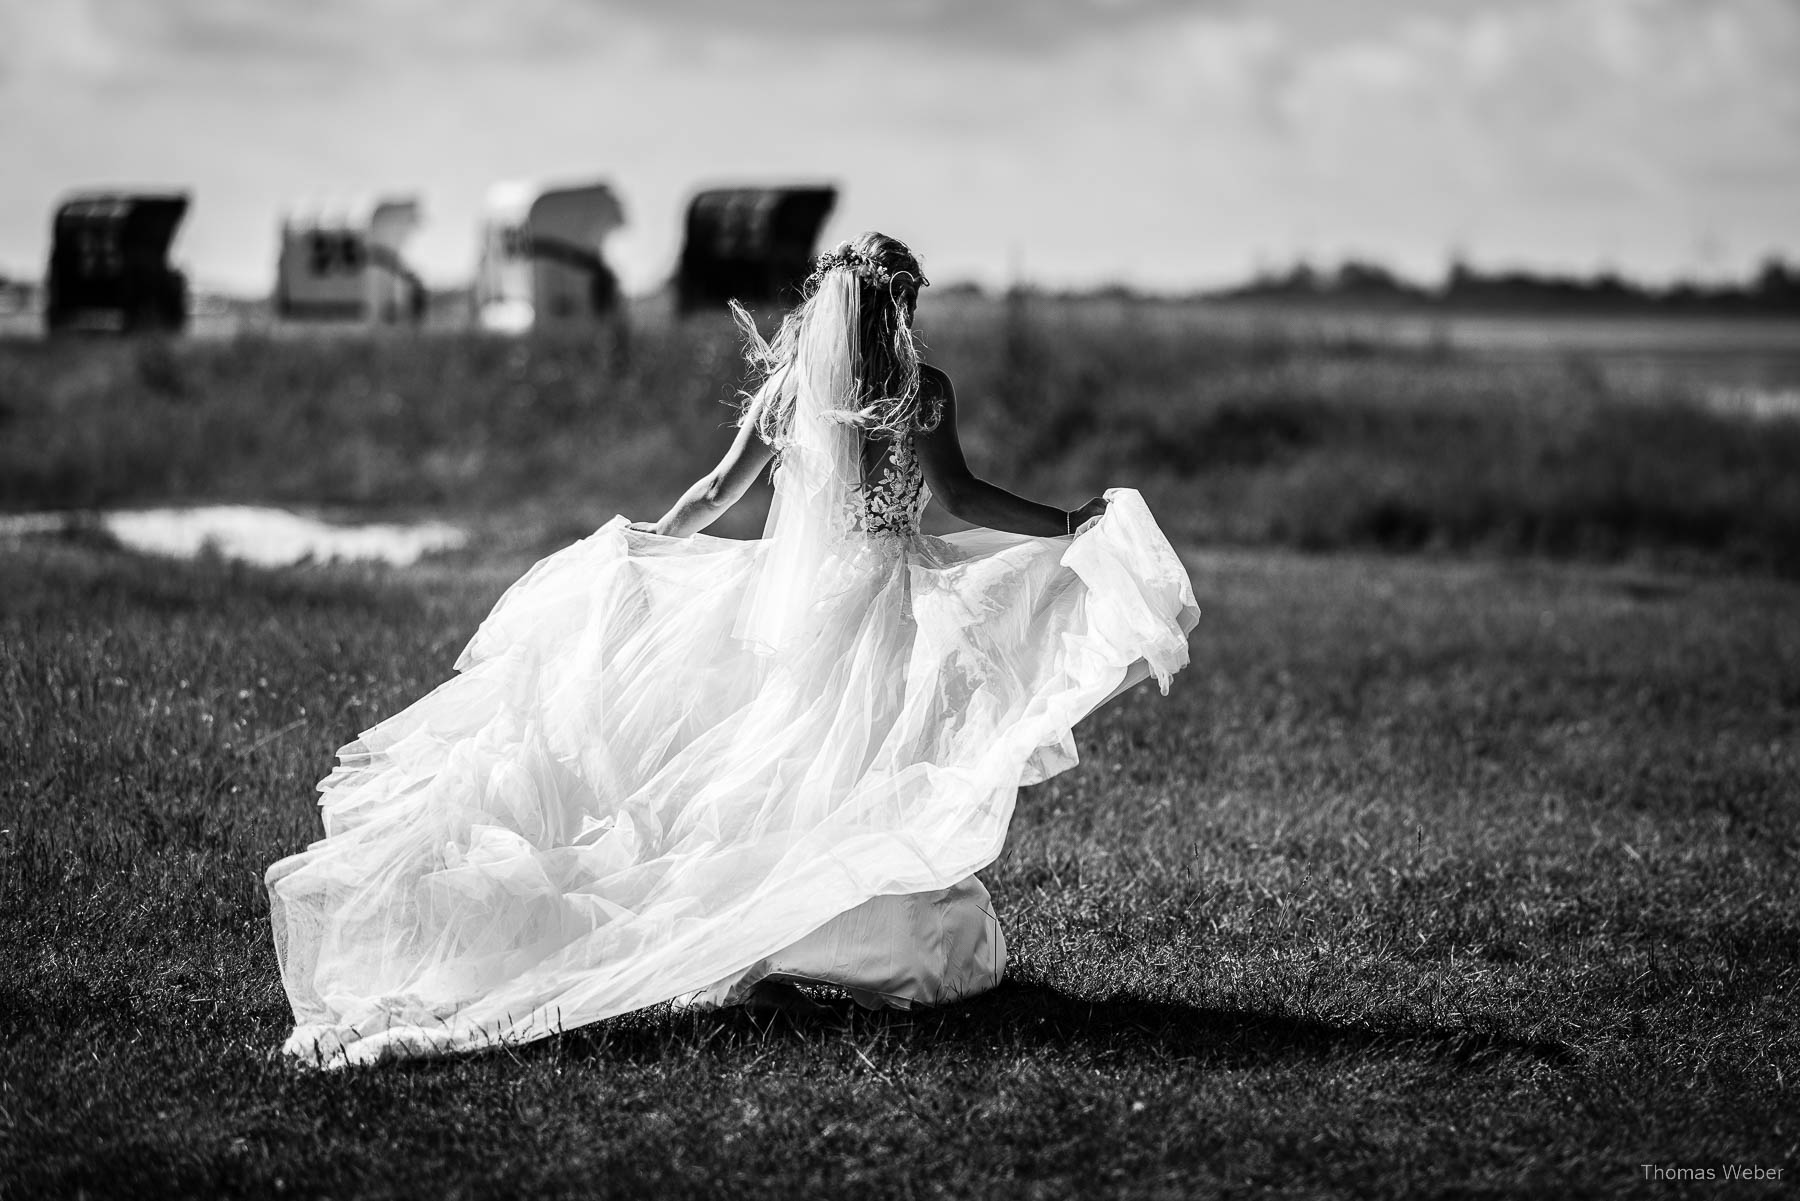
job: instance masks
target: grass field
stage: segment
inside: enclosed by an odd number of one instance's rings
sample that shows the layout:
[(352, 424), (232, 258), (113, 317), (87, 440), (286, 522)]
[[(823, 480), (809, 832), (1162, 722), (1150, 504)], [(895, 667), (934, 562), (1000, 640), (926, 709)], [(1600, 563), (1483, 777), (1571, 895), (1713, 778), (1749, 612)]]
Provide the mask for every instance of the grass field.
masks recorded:
[[(987, 873), (1014, 956), (1008, 984), (964, 1005), (908, 1016), (854, 1012), (807, 1024), (646, 1012), (508, 1052), (321, 1075), (272, 1057), (291, 1019), (275, 971), (261, 871), (318, 834), (312, 789), (339, 744), (440, 681), (482, 614), (534, 553), (609, 516), (659, 505), (711, 455), (677, 432), (718, 424), (733, 350), (722, 328), (636, 331), (629, 345), (447, 340), (0, 347), (0, 505), (20, 509), (207, 498), (460, 517), (480, 533), (470, 550), (403, 570), (320, 566), (278, 571), (135, 558), (91, 536), (0, 543), (0, 1198), (202, 1195), (343, 1196), (1781, 1196), (1800, 1171), (1800, 588), (1795, 579), (1797, 424), (1733, 422), (1668, 384), (1626, 390), (1580, 360), (1479, 361), (1439, 350), (1133, 332), (1000, 312), (945, 329), (934, 342), (970, 402), (971, 455), (1005, 481), (1073, 502), (1103, 483), (1140, 482), (1185, 548), (1204, 614), (1173, 694), (1130, 693), (1080, 727), (1081, 766), (1022, 795), (1005, 854)], [(1782, 1167), (1780, 1182), (1685, 1185), (1645, 1179), (1643, 1165)], [(1114, 422), (1081, 419), (1099, 396)]]
[(211, 562), (176, 566), (55, 543), (8, 550), (0, 626), (0, 781), (5, 1195), (671, 1195), (1027, 1196), (1092, 1194), (1664, 1195), (1642, 1163), (1799, 1165), (1800, 761), (1800, 591), (1790, 584), (1536, 566), (1212, 552), (1190, 561), (1205, 613), (1193, 665), (1168, 699), (1136, 692), (1082, 727), (1082, 766), (1023, 795), (1007, 854), (987, 875), (1015, 951), (1012, 981), (995, 994), (937, 1013), (778, 1026), (650, 1012), (508, 1053), (322, 1075), (270, 1059), (289, 1021), (274, 969), (260, 871), (316, 834), (310, 785), (348, 734), (437, 681), (508, 573), (465, 566), (262, 573)]

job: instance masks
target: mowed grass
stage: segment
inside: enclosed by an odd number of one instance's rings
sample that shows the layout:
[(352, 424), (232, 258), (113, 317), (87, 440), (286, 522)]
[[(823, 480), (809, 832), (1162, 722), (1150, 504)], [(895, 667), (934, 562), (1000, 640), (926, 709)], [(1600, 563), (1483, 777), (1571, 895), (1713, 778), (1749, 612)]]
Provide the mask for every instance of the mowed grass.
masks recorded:
[(337, 745), (438, 682), (517, 564), (283, 571), (140, 560), (97, 545), (18, 543), (0, 550), (0, 1140), (4, 1195), (518, 1196), (1679, 1195), (1643, 1178), (1641, 1164), (1786, 1166), (1781, 1185), (1703, 1187), (1779, 1196), (1800, 1168), (1800, 815), (1800, 589), (1789, 583), (1512, 563), (1210, 551), (1189, 560), (1205, 614), (1172, 696), (1133, 692), (1083, 724), (1080, 767), (1023, 793), (1005, 856), (986, 873), (1012, 946), (1010, 982), (993, 994), (939, 1011), (759, 1025), (746, 1018), (646, 1012), (505, 1052), (324, 1074), (272, 1057), (290, 1021), (271, 951), (261, 871), (318, 834), (311, 789)]

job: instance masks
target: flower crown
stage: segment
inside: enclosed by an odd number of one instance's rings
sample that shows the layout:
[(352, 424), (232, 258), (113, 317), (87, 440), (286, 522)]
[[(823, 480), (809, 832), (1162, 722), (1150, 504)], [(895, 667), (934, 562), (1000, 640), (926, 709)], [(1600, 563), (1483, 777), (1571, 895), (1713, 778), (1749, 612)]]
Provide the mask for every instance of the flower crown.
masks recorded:
[(815, 260), (814, 269), (807, 282), (811, 286), (822, 281), (826, 274), (835, 269), (846, 269), (861, 278), (885, 289), (890, 288), (896, 279), (903, 277), (915, 280), (918, 288), (928, 287), (930, 281), (910, 270), (891, 271), (864, 252), (857, 250), (849, 241), (840, 243), (834, 250), (821, 255)]

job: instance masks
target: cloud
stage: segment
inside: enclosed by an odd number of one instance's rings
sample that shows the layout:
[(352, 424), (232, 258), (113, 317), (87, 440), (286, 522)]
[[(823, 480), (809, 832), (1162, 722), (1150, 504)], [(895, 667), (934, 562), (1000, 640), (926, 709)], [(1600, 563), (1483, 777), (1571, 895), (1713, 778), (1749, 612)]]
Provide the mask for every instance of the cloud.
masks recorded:
[(1772, 192), (1800, 202), (1800, 79), (1790, 65), (1800, 60), (1800, 9), (1781, 0), (1539, 0), (1450, 11), (1420, 6), (1394, 10), (1390, 23), (1328, 40), (1294, 40), (1271, 52), (1282, 65), (1259, 74), (1285, 146), (1278, 173), (1291, 187), (1320, 198), (1307, 224), (1389, 243), (1435, 223), (1443, 236), (1504, 257), (1586, 261), (1623, 256), (1657, 272), (1678, 269), (1695, 241), (1736, 233), (1742, 254), (1793, 241), (1800, 230), (1767, 221)]
[(0, 264), (38, 259), (47, 205), (62, 187), (105, 180), (191, 181), (199, 197), (182, 252), (210, 279), (266, 281), (275, 213), (301, 195), (408, 187), (425, 191), (430, 221), (417, 247), (429, 274), (447, 280), (467, 272), (480, 195), (496, 177), (613, 178), (633, 218), (618, 251), (629, 283), (647, 287), (673, 262), (680, 208), (694, 186), (722, 179), (832, 178), (847, 186), (834, 237), (869, 223), (907, 229), (927, 244), (936, 277), (1003, 278), (1012, 262), (1053, 283), (1122, 278), (1175, 287), (1237, 275), (1259, 258), (1368, 252), (1421, 272), (1440, 266), (1453, 244), (1483, 256), (1588, 268), (1604, 258), (1650, 273), (1682, 270), (1702, 240), (1742, 259), (1800, 241), (1800, 72), (1800, 7), (1786, 0), (1271, 0), (1255, 3), (898, 0), (894, 3), (544, 0), (322, 0), (300, 7), (245, 0), (0, 0), (0, 121), (17, 167), (15, 186), (0, 193)]
[(648, 14), (699, 36), (715, 33), (801, 39), (896, 39), (897, 54), (918, 53), (923, 46), (939, 50), (1033, 53), (1081, 39), (1149, 25), (1192, 11), (1236, 8), (1236, 0), (779, 0), (751, 5), (735, 0), (643, 0), (606, 6), (620, 12)]

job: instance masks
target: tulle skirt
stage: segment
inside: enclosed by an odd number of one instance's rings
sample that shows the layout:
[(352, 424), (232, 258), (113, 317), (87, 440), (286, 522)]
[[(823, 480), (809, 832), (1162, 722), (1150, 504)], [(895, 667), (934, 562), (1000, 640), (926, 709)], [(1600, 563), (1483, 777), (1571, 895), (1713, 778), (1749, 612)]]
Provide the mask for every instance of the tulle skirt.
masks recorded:
[[(945, 999), (997, 980), (1005, 949), (974, 873), (999, 856), (1018, 789), (1074, 764), (1073, 726), (1102, 702), (1151, 675), (1164, 687), (1183, 665), (1198, 612), (1187, 574), (1136, 492), (1114, 489), (1108, 513), (1071, 538), (1033, 538), (990, 531), (867, 541), (846, 554), (808, 614), (805, 639), (774, 654), (733, 634), (768, 544), (699, 536), (678, 540), (630, 530), (622, 517), (534, 566), (499, 600), (458, 661), (456, 676), (340, 751), (340, 766), (320, 784), (325, 837), (267, 870), (275, 944), (297, 1023), (285, 1050), (330, 1065), (533, 1039), (664, 1001), (727, 1001), (765, 974), (869, 984), (861, 1000)], [(882, 942), (914, 944), (897, 963)]]

